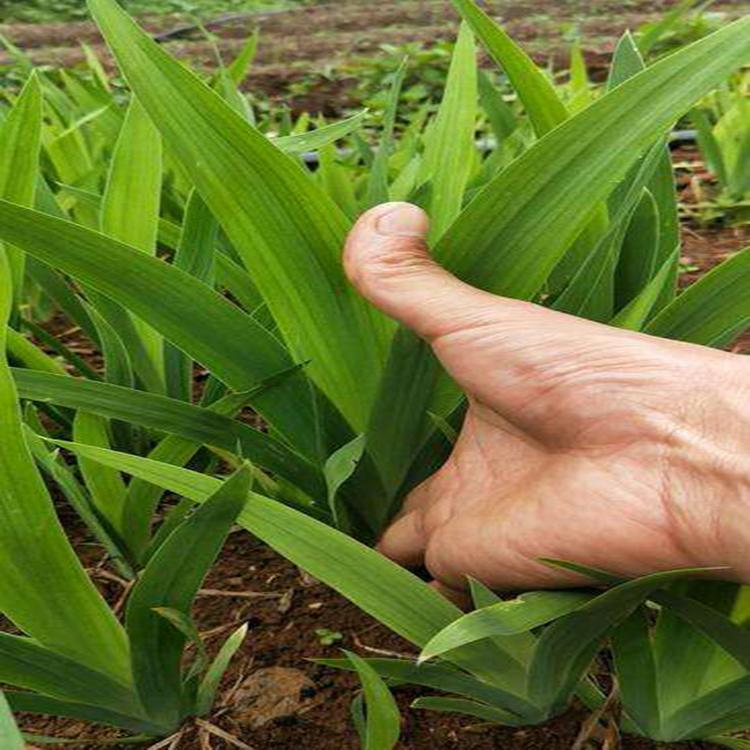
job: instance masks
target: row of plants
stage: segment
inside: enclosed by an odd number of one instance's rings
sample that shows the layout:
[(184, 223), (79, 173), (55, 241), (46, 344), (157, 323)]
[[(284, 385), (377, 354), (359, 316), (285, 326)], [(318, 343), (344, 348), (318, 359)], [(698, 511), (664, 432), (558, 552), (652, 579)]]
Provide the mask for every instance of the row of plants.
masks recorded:
[[(463, 395), (441, 370), (426, 343), (369, 307), (347, 284), (339, 261), (345, 234), (361, 210), (386, 200), (409, 200), (428, 209), (433, 221), (430, 240), (436, 257), (460, 277), (483, 289), (630, 329), (713, 346), (725, 345), (747, 324), (750, 253), (738, 253), (680, 295), (675, 294), (681, 237), (667, 135), (678, 120), (750, 63), (750, 18), (738, 21), (648, 66), (630, 34), (619, 42), (605, 90), (592, 91), (579, 60), (569, 81), (559, 87), (471, 0), (452, 0), (463, 19), (437, 112), (427, 105), (397, 121), (405, 65), (392, 77), (377, 146), (368, 139), (366, 111), (330, 123), (259, 121), (241, 90), (255, 43), (206, 81), (167, 55), (113, 0), (90, 0), (91, 11), (115, 56), (128, 88), (110, 78), (92, 54), (85, 74), (31, 71), (0, 126), (0, 344), (9, 356), (0, 363), (0, 611), (18, 631), (0, 633), (0, 679), (12, 710), (71, 717), (117, 727), (144, 741), (171, 735), (190, 717), (209, 715), (222, 675), (247, 633), (234, 632), (210, 661), (190, 614), (192, 601), (234, 523), (244, 528), (421, 649), (421, 659), (364, 659), (348, 653), (327, 665), (357, 671), (364, 688), (352, 711), (365, 748), (388, 750), (398, 742), (400, 720), (389, 688), (415, 683), (436, 692), (414, 706), (512, 726), (538, 724), (566, 710), (575, 695), (595, 712), (612, 703), (607, 688), (589, 670), (598, 653), (612, 653), (624, 731), (658, 740), (707, 739), (738, 749), (750, 745), (733, 734), (750, 726), (750, 597), (741, 585), (692, 581), (697, 571), (672, 571), (627, 581), (604, 571), (584, 570), (597, 586), (564, 592), (528, 592), (506, 602), (476, 580), (470, 582), (475, 611), (466, 615), (418, 578), (369, 548), (410, 491), (448, 457), (465, 408)], [(119, 575), (133, 582), (122, 623), (91, 583), (55, 515), (50, 488), (74, 508)], [(78, 329), (102, 355), (101, 369), (81, 357), (44, 327), (53, 312)], [(513, 98), (477, 69), (477, 39), (502, 69)], [(317, 153), (314, 171), (303, 156)]]
[[(197, 2), (193, 0), (121, 0), (121, 5), (134, 15), (153, 15), (178, 14), (206, 18), (218, 14), (250, 12), (281, 8), (301, 0), (212, 0)], [(1, 0), (0, 5), (0, 23), (57, 23), (71, 21), (84, 20), (89, 17), (85, 0)]]

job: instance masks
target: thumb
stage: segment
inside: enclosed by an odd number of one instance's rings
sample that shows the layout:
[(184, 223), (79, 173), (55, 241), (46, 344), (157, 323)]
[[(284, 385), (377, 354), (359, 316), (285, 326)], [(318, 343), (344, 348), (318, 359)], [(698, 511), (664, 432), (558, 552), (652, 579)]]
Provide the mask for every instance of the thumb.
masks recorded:
[(365, 213), (358, 221), (348, 237), (344, 255), (344, 266), (349, 279), (362, 295), (383, 312), (407, 326), (424, 338), (433, 339), (459, 329), (480, 309), (496, 304), (496, 298), (462, 282), (440, 266), (431, 258), (426, 241), (430, 221), (423, 210), (409, 203), (393, 202), (380, 205)]

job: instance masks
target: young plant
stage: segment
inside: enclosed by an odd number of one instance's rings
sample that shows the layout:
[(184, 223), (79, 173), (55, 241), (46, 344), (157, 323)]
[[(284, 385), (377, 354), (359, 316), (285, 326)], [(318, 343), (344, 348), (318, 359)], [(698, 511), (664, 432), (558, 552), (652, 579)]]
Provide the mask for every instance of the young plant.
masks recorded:
[[(439, 366), (426, 343), (372, 309), (346, 283), (339, 256), (353, 214), (376, 198), (407, 197), (436, 212), (431, 240), (436, 258), (465, 281), (489, 291), (656, 335), (721, 346), (747, 323), (750, 253), (738, 254), (677, 298), (675, 292), (679, 239), (672, 173), (664, 141), (674, 122), (750, 57), (750, 18), (739, 21), (647, 68), (629, 36), (619, 44), (607, 93), (572, 115), (552, 83), (487, 15), (468, 0), (453, 0), (464, 19), (440, 110), (425, 132), (401, 150), (393, 146), (399, 79), (393, 85), (383, 143), (376, 153), (355, 138), (363, 176), (350, 192), (331, 174), (312, 177), (296, 154), (306, 148), (324, 148), (362, 124), (357, 119), (273, 141), (256, 128), (232, 97), (223, 96), (174, 60), (133, 23), (114, 0), (91, 0), (90, 7), (134, 94), (116, 144), (102, 201), (70, 185), (51, 196), (41, 187), (35, 208), (0, 199), (0, 238), (59, 276), (71, 277), (78, 308), (87, 312), (114, 374), (108, 382), (62, 375), (24, 338), (10, 333), (11, 353), (24, 367), (12, 371), (21, 397), (52, 409), (58, 424), (73, 423), (73, 441), (65, 444), (78, 458), (95, 513), (132, 566), (159, 560), (171, 537), (149, 530), (163, 487), (199, 503), (223, 486), (210, 473), (215, 454), (231, 462), (251, 461), (261, 494), (251, 494), (238, 520), (244, 527), (423, 649), (462, 615), (432, 589), (353, 539), (373, 541), (412, 487), (438, 467), (451, 448), (450, 434), (460, 426), (465, 399)], [(382, 676), (455, 694), (459, 697), (426, 699), (419, 705), (513, 725), (541, 722), (564, 709), (574, 692), (595, 706), (602, 696), (583, 676), (602, 641), (644, 603), (687, 574), (683, 570), (624, 583), (597, 597), (593, 592), (536, 593), (518, 600), (508, 616), (492, 594), (475, 584), (476, 603), (499, 612), (502, 630), (434, 653), (441, 661), (371, 663)], [(492, 88), (478, 82), (473, 47), (476, 36), (499, 63), (519, 96), (537, 140), (520, 139), (485, 159), (474, 147), (476, 94), (507, 142), (517, 136)], [(158, 130), (170, 165), (162, 171), (160, 218), (156, 222), (157, 158), (133, 168), (141, 138), (156, 155)], [(187, 399), (187, 377), (194, 361), (211, 373), (201, 404)], [(46, 152), (59, 170), (81, 167), (59, 154), (77, 140), (49, 139)], [(264, 419), (262, 431), (233, 418), (247, 403)], [(100, 190), (105, 172), (75, 175)], [(172, 262), (154, 256), (154, 224), (162, 244)], [(182, 468), (205, 446), (198, 466), (204, 474)], [(143, 196), (131, 186), (142, 174)], [(134, 225), (125, 219), (132, 201)], [(555, 620), (539, 637), (535, 630)]]
[(691, 113), (691, 119), (697, 131), (698, 143), (707, 167), (716, 178), (719, 186), (719, 193), (714, 199), (714, 205), (702, 206), (708, 209), (709, 216), (728, 214), (731, 221), (738, 223), (750, 223), (750, 73), (734, 76), (729, 83), (706, 100), (708, 108), (696, 108)]
[[(108, 724), (147, 737), (171, 734), (185, 718), (210, 708), (216, 683), (216, 670), (226, 663), (226, 654), (208, 670), (201, 648), (190, 670), (183, 672), (182, 657), (190, 627), (190, 605), (246, 498), (250, 485), (250, 470), (242, 469), (216, 492), (207, 503), (173, 530), (140, 574), (128, 597), (125, 625), (121, 624), (92, 584), (59, 525), (50, 496), (34, 464), (31, 439), (27, 442), (15, 385), (5, 357), (0, 358), (0, 421), (3, 426), (3, 439), (0, 443), (0, 570), (0, 609), (22, 634), (0, 633), (0, 682), (15, 689), (5, 693), (13, 710), (55, 714)], [(5, 349), (7, 324), (13, 308), (11, 267), (5, 250), (0, 248), (0, 349)]]

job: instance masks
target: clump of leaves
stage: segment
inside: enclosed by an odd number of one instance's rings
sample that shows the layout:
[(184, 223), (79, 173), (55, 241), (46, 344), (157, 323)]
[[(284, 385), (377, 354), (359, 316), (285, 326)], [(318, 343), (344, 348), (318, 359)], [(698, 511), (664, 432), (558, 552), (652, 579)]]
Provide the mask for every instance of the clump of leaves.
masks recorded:
[[(248, 459), (258, 492), (245, 491), (238, 523), (425, 651), (421, 661), (366, 660), (381, 679), (425, 685), (442, 693), (416, 705), (513, 725), (541, 722), (565, 709), (574, 693), (594, 707), (604, 699), (585, 672), (606, 639), (614, 636), (620, 673), (642, 675), (654, 689), (625, 696), (628, 730), (668, 739), (718, 736), (747, 724), (747, 673), (737, 613), (747, 611), (743, 591), (731, 586), (725, 603), (714, 607), (692, 589), (676, 594), (672, 587), (695, 571), (677, 571), (614, 584), (609, 591), (531, 592), (507, 604), (475, 582), (472, 590), (478, 610), (467, 617), (424, 583), (360, 543), (374, 540), (412, 488), (445, 460), (463, 415), (464, 399), (423, 342), (367, 305), (347, 284), (339, 260), (344, 237), (359, 210), (386, 199), (407, 198), (430, 210), (434, 256), (462, 279), (491, 292), (549, 305), (567, 312), (657, 335), (720, 346), (748, 321), (750, 254), (740, 253), (676, 297), (679, 234), (666, 134), (681, 115), (750, 58), (750, 18), (739, 21), (647, 68), (629, 34), (619, 44), (606, 94), (572, 110), (551, 81), (493, 21), (469, 0), (453, 0), (463, 19), (438, 113), (429, 123), (417, 120), (398, 139), (394, 132), (403, 68), (392, 81), (380, 147), (373, 151), (358, 134), (365, 115), (272, 139), (260, 132), (238, 87), (249, 63), (241, 58), (205, 83), (154, 43), (112, 0), (91, 0), (91, 8), (134, 94), (126, 113), (115, 104), (106, 75), (86, 86), (52, 87), (33, 78), (4, 126), (0, 147), (7, 163), (0, 203), (0, 236), (9, 248), (16, 296), (8, 304), (7, 350), (18, 365), (11, 373), (21, 398), (43, 407), (55, 426), (53, 438), (76, 456), (84, 484), (72, 482), (55, 455), (35, 448), (35, 457), (123, 567), (135, 571), (159, 561), (187, 509), (227, 487), (213, 476), (217, 457), (237, 466)], [(49, 634), (12, 591), (62, 596), (43, 605), (77, 613), (75, 627), (103, 617), (81, 580), (29, 588), (25, 553), (34, 548), (9, 477), (2, 492), (10, 524), (0, 525), (3, 570), (15, 571), (16, 583), (0, 594), (0, 608), (54, 654), (83, 643), (71, 623), (71, 644), (56, 641), (69, 623), (60, 621)], [(16, 329), (27, 307), (21, 282), (53, 300), (103, 351), (104, 376), (60, 350), (82, 377), (72, 377)], [(710, 639), (699, 651), (731, 661), (731, 670), (689, 662), (699, 691), (653, 703), (688, 673), (650, 668), (665, 656), (636, 618), (649, 601), (680, 620), (681, 634), (665, 644)], [(493, 85), (476, 74), (476, 36), (503, 69), (525, 110), (529, 125), (519, 124)], [(487, 155), (476, 148), (475, 132), (480, 103), (499, 145)], [(166, 700), (158, 700), (158, 729), (172, 725), (177, 690), (173, 672)], [(151, 524), (165, 488), (184, 498), (159, 528)], [(27, 415), (33, 433), (17, 430), (8, 442), (17, 451), (45, 430)], [(311, 149), (321, 152), (320, 169), (312, 175), (298, 156)], [(129, 669), (119, 645), (112, 652), (101, 667)], [(263, 421), (252, 425), (234, 418), (248, 404)], [(201, 394), (191, 388), (195, 363), (207, 373)], [(37, 182), (40, 131), (46, 178)], [(332, 145), (343, 138), (352, 150), (341, 156)], [(52, 560), (45, 572), (75, 569)], [(380, 689), (367, 670), (359, 671), (374, 692)], [(41, 90), (45, 94), (47, 118), (41, 119)]]

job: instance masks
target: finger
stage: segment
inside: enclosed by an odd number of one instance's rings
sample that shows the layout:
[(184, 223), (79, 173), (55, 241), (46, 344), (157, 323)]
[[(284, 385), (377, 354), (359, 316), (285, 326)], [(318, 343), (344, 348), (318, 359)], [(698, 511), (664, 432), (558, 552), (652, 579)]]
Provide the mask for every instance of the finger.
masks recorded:
[(476, 315), (478, 310), (497, 303), (497, 298), (463, 283), (432, 260), (425, 240), (429, 225), (428, 217), (419, 207), (406, 203), (387, 203), (376, 207), (361, 217), (350, 234), (345, 248), (344, 261), (345, 269), (351, 281), (362, 295), (384, 312), (426, 338), (436, 338), (460, 327), (469, 316)]
[(398, 518), (386, 529), (377, 546), (378, 550), (387, 557), (400, 564), (406, 566), (413, 567), (421, 564), (424, 558), (426, 543), (425, 533), (422, 522), (422, 515), (420, 511), (413, 511), (404, 514)]

